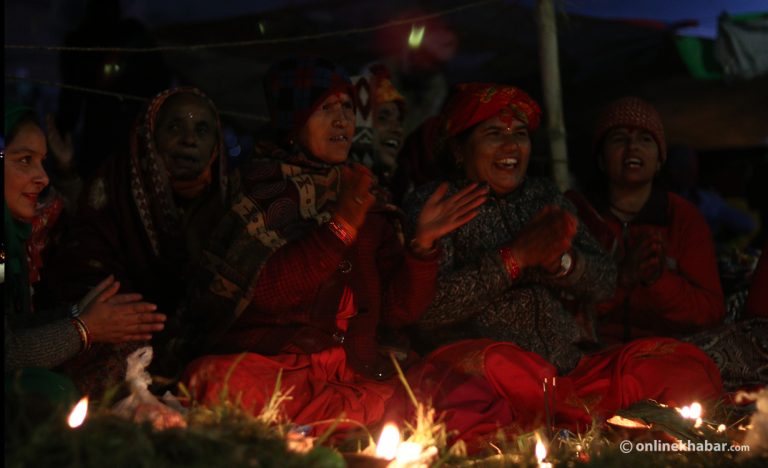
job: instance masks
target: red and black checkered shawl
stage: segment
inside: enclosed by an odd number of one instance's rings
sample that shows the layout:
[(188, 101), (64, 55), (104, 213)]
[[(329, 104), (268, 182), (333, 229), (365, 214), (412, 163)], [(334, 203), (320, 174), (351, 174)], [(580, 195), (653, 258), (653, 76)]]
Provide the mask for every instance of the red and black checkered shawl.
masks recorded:
[(182, 226), (181, 217), (175, 202), (170, 177), (162, 159), (158, 154), (155, 143), (155, 128), (160, 110), (169, 97), (179, 94), (193, 94), (206, 100), (215, 117), (218, 141), (213, 150), (212, 183), (217, 183), (223, 200), (227, 198), (228, 182), (226, 160), (224, 156), (221, 126), (218, 112), (213, 102), (200, 90), (190, 87), (182, 87), (163, 91), (150, 102), (144, 115), (133, 127), (130, 137), (130, 163), (131, 193), (136, 205), (141, 220), (155, 254), (160, 255), (162, 239), (177, 239), (183, 237), (181, 233)]
[[(203, 254), (204, 267), (195, 282), (185, 321), (193, 323), (190, 339), (210, 345), (219, 339), (250, 305), (260, 273), (273, 253), (290, 241), (306, 236), (313, 229), (329, 220), (338, 195), (343, 164), (331, 165), (306, 156), (299, 149), (290, 152), (271, 144), (262, 144), (257, 146), (257, 157), (241, 166), (242, 197), (234, 203), (212, 235)], [(385, 191), (376, 187), (377, 201), (371, 210), (393, 212), (397, 208), (387, 202), (389, 198)]]

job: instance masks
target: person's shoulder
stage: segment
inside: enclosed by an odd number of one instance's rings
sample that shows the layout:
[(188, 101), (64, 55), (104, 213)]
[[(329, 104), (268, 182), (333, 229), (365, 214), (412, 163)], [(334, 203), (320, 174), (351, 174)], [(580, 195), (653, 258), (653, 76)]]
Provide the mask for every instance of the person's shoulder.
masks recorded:
[(681, 196), (672, 192), (667, 191), (668, 205), (673, 222), (676, 221), (683, 222), (687, 224), (696, 223), (706, 225), (706, 221), (703, 215), (697, 206), (688, 200)]
[(669, 207), (674, 210), (694, 211), (698, 210), (695, 204), (681, 196), (675, 193), (670, 191), (666, 191), (668, 202)]

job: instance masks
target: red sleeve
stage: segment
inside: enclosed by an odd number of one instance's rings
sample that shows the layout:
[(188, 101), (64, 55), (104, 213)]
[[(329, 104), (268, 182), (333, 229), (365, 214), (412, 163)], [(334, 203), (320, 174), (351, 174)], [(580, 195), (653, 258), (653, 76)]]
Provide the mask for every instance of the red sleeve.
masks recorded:
[(439, 250), (426, 257), (419, 257), (404, 247), (391, 223), (386, 223), (382, 233), (383, 241), (378, 253), (381, 276), (384, 283), (384, 300), (382, 306), (382, 318), (384, 322), (393, 327), (400, 327), (417, 321), (430, 305), (435, 296), (439, 254)]
[(631, 293), (630, 302), (633, 310), (647, 311), (652, 310), (658, 311), (659, 316), (673, 326), (683, 328), (712, 326), (721, 322), (725, 312), (724, 298), (718, 274), (715, 249), (710, 231), (703, 217), (694, 206), (670, 195), (672, 225), (668, 241), (668, 258), (675, 259), (676, 269), (666, 268), (661, 277), (649, 287), (638, 287)]
[(747, 314), (756, 317), (768, 317), (768, 244), (766, 244), (763, 249), (761, 256), (752, 279), (746, 306)]
[(280, 314), (293, 309), (315, 293), (321, 284), (330, 278), (337, 268), (346, 250), (346, 246), (330, 229), (326, 223), (313, 230), (307, 237), (287, 243), (272, 254), (260, 273), (253, 296), (252, 306), (265, 313)]

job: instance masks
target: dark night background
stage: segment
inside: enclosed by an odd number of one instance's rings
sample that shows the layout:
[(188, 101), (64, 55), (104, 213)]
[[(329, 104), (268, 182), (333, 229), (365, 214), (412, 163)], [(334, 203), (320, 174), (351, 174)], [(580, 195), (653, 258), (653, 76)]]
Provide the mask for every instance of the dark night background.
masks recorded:
[[(54, 113), (61, 128), (75, 132), (77, 148), (90, 147), (80, 133), (91, 126), (81, 111), (84, 101), (96, 110), (96, 127), (110, 114), (125, 127), (141, 103), (62, 91), (53, 85), (7, 78), (11, 76), (101, 89), (148, 98), (167, 85), (196, 85), (210, 95), (222, 111), (248, 115), (224, 114), (228, 146), (233, 159), (248, 151), (265, 120), (261, 78), (270, 62), (295, 53), (312, 53), (334, 58), (354, 74), (366, 64), (381, 60), (391, 68), (396, 83), (410, 101), (406, 130), (414, 128), (425, 118), (437, 111), (451, 84), (463, 81), (497, 81), (521, 86), (542, 103), (534, 0), (504, 1), (483, 4), (423, 21), (426, 29), (423, 45), (415, 51), (407, 48), (410, 23), (373, 31), (276, 44), (166, 52), (162, 54), (70, 53), (68, 58), (56, 51), (5, 48), (5, 97), (33, 105), (42, 113)], [(571, 167), (578, 176), (580, 162), (589, 150), (591, 127), (598, 107), (616, 97), (633, 93), (651, 101), (662, 112), (669, 142), (695, 148), (701, 155), (702, 182), (732, 197), (743, 197), (746, 183), (765, 156), (768, 143), (768, 77), (695, 79), (679, 52), (679, 36), (716, 38), (719, 14), (768, 12), (766, 0), (556, 0), (563, 94)], [(284, 38), (368, 27), (476, 3), (469, 0), (419, 1), (300, 0), (286, 1), (122, 0), (119, 11), (109, 11), (110, 0), (95, 2), (99, 9), (88, 20), (86, 0), (11, 0), (5, 2), (5, 45), (50, 45), (115, 46), (187, 45)], [(534, 170), (547, 171), (546, 145), (541, 131), (534, 143)], [(108, 141), (121, 139), (115, 131)], [(102, 140), (91, 145), (108, 145)]]

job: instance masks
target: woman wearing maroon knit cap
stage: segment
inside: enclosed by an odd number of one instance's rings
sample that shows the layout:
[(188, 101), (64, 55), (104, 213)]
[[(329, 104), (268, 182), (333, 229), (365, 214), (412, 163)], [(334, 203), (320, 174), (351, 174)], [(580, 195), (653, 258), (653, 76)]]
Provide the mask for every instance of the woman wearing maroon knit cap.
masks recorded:
[(331, 62), (316, 58), (286, 60), (273, 66), (265, 77), (265, 91), (277, 139), (258, 146), (258, 154), (241, 168), (244, 197), (235, 204), (213, 236), (199, 285), (203, 287), (191, 301), (189, 321), (200, 328), (198, 347), (208, 354), (187, 367), (185, 381), (201, 403), (218, 404), (223, 387), (249, 411), (258, 413), (274, 392), (276, 379), (282, 378), (282, 389), (294, 388), (284, 406), (285, 415), (296, 424), (307, 424), (344, 417), (367, 424), (377, 422), (397, 384), (389, 358), (378, 351), (376, 332), (380, 323), (398, 327), (418, 319), (433, 297), (437, 263), (434, 241), (472, 218), (487, 193), (475, 187), (445, 198), (445, 186), (434, 192), (405, 247), (399, 237), (394, 208), (381, 201), (370, 171), (362, 165), (346, 163), (355, 129), (355, 112), (350, 82), (343, 70)]
[[(576, 219), (574, 209), (552, 182), (526, 176), (531, 150), (530, 133), (537, 129), (541, 114), (537, 103), (519, 88), (491, 83), (462, 84), (443, 110), (443, 156), (454, 169), (448, 194), (474, 182), (486, 182), (493, 192), (474, 219), (439, 241), (442, 248), (435, 300), (418, 322), (420, 339), (438, 347), (407, 373), (418, 399), (431, 400), (438, 412), (444, 412), (446, 425), (477, 449), (480, 441), (495, 438), (498, 430), (516, 432), (533, 430), (546, 423), (547, 405), (557, 427), (583, 430), (596, 418), (610, 417), (618, 409), (647, 398), (667, 403), (688, 404), (692, 399), (707, 400), (719, 397), (723, 389), (716, 366), (697, 347), (671, 339), (650, 339), (595, 353), (584, 353), (582, 329), (563, 302), (595, 303), (612, 297), (617, 272), (611, 258)], [(406, 210), (412, 218), (418, 215), (431, 188), (427, 184), (406, 201)]]
[[(616, 255), (619, 259), (619, 279), (617, 292), (612, 301), (603, 305), (606, 313), (601, 319), (601, 338), (608, 343), (623, 342), (646, 336), (678, 336), (716, 325), (722, 321), (724, 314), (724, 301), (717, 270), (714, 244), (706, 222), (695, 206), (675, 194), (654, 187), (654, 180), (666, 157), (666, 146), (663, 127), (659, 115), (651, 105), (639, 98), (628, 97), (609, 103), (599, 118), (594, 139), (594, 146), (598, 164), (607, 181), (607, 189), (588, 194), (589, 200), (612, 235), (602, 236), (606, 244), (615, 242)], [(584, 215), (585, 220), (597, 219)]]
[(593, 141), (594, 155), (607, 183), (582, 196), (573, 192), (567, 194), (579, 208), (580, 215), (593, 233), (614, 256), (619, 272), (617, 291), (612, 299), (600, 305), (599, 336), (604, 344), (620, 343), (651, 336), (683, 338), (700, 346), (718, 364), (726, 387), (731, 388), (764, 382), (768, 375), (765, 360), (768, 356), (768, 345), (760, 337), (768, 328), (765, 323), (754, 321), (720, 329), (725, 311), (724, 299), (718, 274), (714, 242), (705, 219), (695, 206), (678, 195), (656, 187), (653, 180), (666, 160), (666, 143), (661, 117), (652, 105), (638, 97), (624, 97), (608, 104), (599, 115)]

